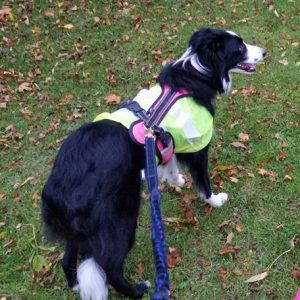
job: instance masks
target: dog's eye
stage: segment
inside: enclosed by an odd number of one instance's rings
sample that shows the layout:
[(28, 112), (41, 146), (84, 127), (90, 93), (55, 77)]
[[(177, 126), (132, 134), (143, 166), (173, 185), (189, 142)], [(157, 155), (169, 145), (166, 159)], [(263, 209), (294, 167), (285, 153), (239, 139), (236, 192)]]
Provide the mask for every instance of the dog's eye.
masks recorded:
[(244, 52), (245, 48), (245, 45), (242, 45), (238, 48), (239, 52), (242, 52), (240, 53)]

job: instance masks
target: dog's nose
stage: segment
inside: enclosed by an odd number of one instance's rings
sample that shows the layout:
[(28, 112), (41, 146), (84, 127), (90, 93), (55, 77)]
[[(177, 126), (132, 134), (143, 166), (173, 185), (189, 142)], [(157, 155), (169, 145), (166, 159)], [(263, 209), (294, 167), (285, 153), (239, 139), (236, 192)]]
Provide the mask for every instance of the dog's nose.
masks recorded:
[(267, 53), (267, 52), (264, 48), (263, 50), (263, 54), (262, 54), (264, 58), (266, 57)]

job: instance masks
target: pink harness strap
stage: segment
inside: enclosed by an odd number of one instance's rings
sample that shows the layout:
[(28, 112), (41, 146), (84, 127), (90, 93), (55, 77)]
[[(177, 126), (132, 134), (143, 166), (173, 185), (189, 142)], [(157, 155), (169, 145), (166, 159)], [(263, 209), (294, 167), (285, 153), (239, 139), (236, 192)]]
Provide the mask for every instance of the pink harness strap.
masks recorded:
[[(136, 143), (141, 145), (145, 145), (145, 128), (151, 128), (154, 126), (158, 127), (161, 122), (174, 103), (179, 99), (190, 95), (186, 90), (182, 89), (176, 92), (172, 92), (170, 86), (166, 85), (162, 87), (162, 91), (161, 95), (157, 98), (153, 104), (149, 109), (146, 114), (147, 116), (146, 120), (139, 120), (133, 123), (129, 129), (130, 136)], [(174, 147), (173, 142), (171, 137), (167, 145), (158, 137), (156, 141), (156, 146), (158, 151), (158, 155), (160, 159), (160, 163), (164, 164), (170, 159), (174, 151)]]
[(300, 288), (298, 288), (297, 292), (294, 298), (294, 300), (300, 300)]

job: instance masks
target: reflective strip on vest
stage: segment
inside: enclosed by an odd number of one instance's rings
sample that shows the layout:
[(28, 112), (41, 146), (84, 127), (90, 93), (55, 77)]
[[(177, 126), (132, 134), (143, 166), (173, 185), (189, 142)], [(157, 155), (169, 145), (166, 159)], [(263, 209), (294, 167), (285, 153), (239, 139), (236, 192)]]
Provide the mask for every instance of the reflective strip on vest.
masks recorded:
[[(171, 134), (174, 140), (175, 146), (175, 153), (190, 153), (199, 151), (208, 145), (212, 137), (213, 131), (213, 117), (205, 107), (196, 103), (192, 97), (183, 97), (174, 103), (159, 126), (160, 126)], [(129, 128), (132, 123), (138, 119), (133, 113), (125, 108), (122, 108), (110, 114), (106, 113), (102, 113), (95, 118), (94, 121), (99, 121), (103, 119), (108, 119), (120, 123), (126, 127)], [(134, 100), (138, 102), (143, 109), (148, 110), (161, 93), (162, 90), (160, 85), (156, 85), (148, 90), (145, 89), (140, 91)]]

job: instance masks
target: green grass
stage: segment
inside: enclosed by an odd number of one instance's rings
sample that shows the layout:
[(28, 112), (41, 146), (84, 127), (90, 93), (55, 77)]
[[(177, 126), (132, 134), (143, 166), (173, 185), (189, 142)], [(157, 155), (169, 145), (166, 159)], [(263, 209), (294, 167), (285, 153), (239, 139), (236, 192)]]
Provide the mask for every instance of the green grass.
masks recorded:
[[(232, 183), (227, 176), (228, 171), (219, 171), (211, 182), (216, 191), (221, 175), (224, 191), (230, 193), (231, 201), (206, 217), (204, 203), (193, 201), (192, 208), (202, 227), (198, 230), (191, 225), (166, 225), (167, 246), (178, 248), (181, 258), (181, 264), (170, 271), (172, 294), (176, 299), (291, 299), (300, 283), (290, 276), (291, 269), (300, 269), (299, 244), (275, 263), (265, 280), (250, 285), (243, 282), (252, 275), (263, 272), (274, 259), (289, 248), (289, 242), (300, 229), (299, 198), (299, 116), (300, 112), (299, 93), (299, 43), (297, 33), (299, 22), (296, 1), (223, 1), (203, 1), (110, 1), (73, 1), (74, 6), (54, 1), (3, 1), (1, 5), (11, 7), (11, 15), (5, 18), (0, 16), (0, 103), (6, 103), (6, 108), (0, 108), (1, 159), (0, 192), (0, 296), (10, 299), (76, 299), (76, 295), (68, 290), (58, 261), (63, 249), (56, 247), (54, 251), (42, 241), (39, 207), (34, 202), (34, 193), (40, 193), (56, 153), (64, 137), (84, 122), (93, 119), (99, 112), (116, 109), (105, 104), (105, 97), (112, 93), (120, 95), (123, 100), (154, 83), (164, 61), (179, 57), (186, 48), (186, 44), (192, 32), (200, 27), (225, 27), (237, 32), (247, 41), (267, 48), (269, 55), (265, 63), (259, 66), (255, 76), (234, 76), (233, 94), (216, 100), (217, 113), (215, 134), (210, 153), (210, 170), (219, 165), (243, 166), (237, 175), (238, 182)], [(153, 267), (150, 237), (149, 202), (143, 201), (135, 246), (127, 259), (126, 274), (131, 281), (153, 280)], [(180, 217), (181, 198), (194, 190), (183, 189), (181, 195), (168, 190), (164, 192), (163, 211), (164, 217)], [(235, 255), (219, 255), (219, 249), (223, 247), (229, 232), (234, 232), (233, 246), (242, 249)], [(38, 267), (32, 261), (38, 254), (51, 263), (49, 272), (42, 276), (33, 270)], [(241, 132), (250, 134), (250, 140), (245, 143), (247, 150), (233, 148), (231, 143), (237, 141)], [(275, 182), (258, 174), (258, 169), (265, 169), (278, 173)], [(229, 272), (224, 284), (231, 286), (227, 289), (222, 288), (220, 268)], [(31, 83), (32, 91), (17, 92), (21, 82)], [(254, 85), (256, 92), (248, 97), (243, 91)], [(61, 98), (71, 93), (73, 97), (68, 103), (62, 103)], [(122, 299), (120, 295), (111, 290), (109, 299)], [(224, 220), (230, 220), (230, 226), (218, 228)], [(66, 24), (73, 24), (74, 28), (69, 30), (61, 27)], [(243, 232), (236, 232), (236, 224), (241, 224)], [(51, 9), (52, 16), (45, 17), (46, 9)], [(287, 158), (280, 158), (280, 152), (286, 152)], [(292, 181), (285, 181), (285, 175), (292, 176)], [(80, 114), (78, 118), (68, 121), (75, 114)], [(161, 55), (152, 54), (156, 50), (161, 50)], [(288, 65), (282, 65), (281, 60), (287, 60)], [(26, 107), (30, 114), (22, 113)], [(206, 260), (206, 266), (202, 266), (201, 261)], [(34, 178), (22, 185), (30, 177)], [(16, 130), (9, 129), (12, 124)]]

